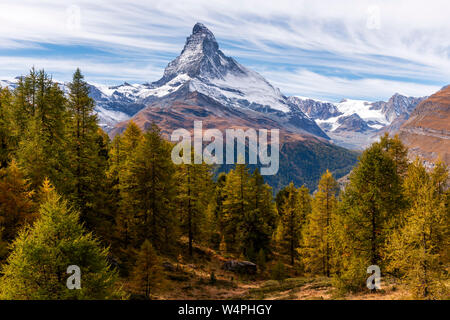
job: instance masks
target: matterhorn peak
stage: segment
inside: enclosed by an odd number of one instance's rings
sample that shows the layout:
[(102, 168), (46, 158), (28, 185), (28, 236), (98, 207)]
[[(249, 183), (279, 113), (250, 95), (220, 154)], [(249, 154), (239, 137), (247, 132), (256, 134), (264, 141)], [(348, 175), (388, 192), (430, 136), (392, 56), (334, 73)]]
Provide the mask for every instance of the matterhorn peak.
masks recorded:
[(169, 63), (164, 72), (163, 78), (156, 82), (155, 85), (162, 85), (182, 74), (186, 74), (189, 78), (214, 79), (223, 79), (227, 74), (231, 73), (240, 74), (244, 73), (243, 69), (231, 58), (227, 57), (219, 50), (219, 46), (213, 33), (203, 24), (198, 22), (194, 26), (192, 30), (192, 34), (187, 38), (183, 49), (178, 57)]
[(199, 22), (198, 22), (194, 25), (192, 33), (193, 34), (201, 33), (211, 35), (213, 36), (212, 32), (203, 24)]
[(192, 51), (197, 53), (201, 52), (202, 53), (210, 56), (215, 54), (219, 47), (217, 42), (212, 32), (203, 24), (198, 22), (194, 25), (193, 30), (191, 35), (187, 38), (185, 46), (182, 52), (182, 54), (187, 51)]

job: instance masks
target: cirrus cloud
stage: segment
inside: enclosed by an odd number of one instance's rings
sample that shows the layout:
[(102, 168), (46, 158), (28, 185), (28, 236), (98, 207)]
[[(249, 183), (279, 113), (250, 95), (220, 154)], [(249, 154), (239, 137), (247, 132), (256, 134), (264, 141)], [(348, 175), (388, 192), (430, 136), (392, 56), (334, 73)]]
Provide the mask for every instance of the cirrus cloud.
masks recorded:
[(396, 91), (410, 95), (427, 95), (446, 84), (450, 78), (450, 23), (448, 19), (450, 4), (443, 0), (416, 1), (397, 0), (349, 1), (288, 1), (264, 2), (253, 0), (244, 0), (232, 4), (228, 1), (136, 1), (101, 0), (95, 2), (83, 0), (66, 3), (55, 0), (34, 1), (30, 0), (4, 0), (0, 4), (0, 77), (6, 78), (25, 73), (31, 66), (42, 67), (66, 81), (76, 65), (86, 73), (87, 80), (106, 83), (155, 81), (161, 75), (165, 65), (181, 51), (184, 41), (197, 21), (204, 22), (214, 33), (223, 51), (261, 73), (285, 93), (334, 100), (344, 97), (374, 100), (387, 98)]

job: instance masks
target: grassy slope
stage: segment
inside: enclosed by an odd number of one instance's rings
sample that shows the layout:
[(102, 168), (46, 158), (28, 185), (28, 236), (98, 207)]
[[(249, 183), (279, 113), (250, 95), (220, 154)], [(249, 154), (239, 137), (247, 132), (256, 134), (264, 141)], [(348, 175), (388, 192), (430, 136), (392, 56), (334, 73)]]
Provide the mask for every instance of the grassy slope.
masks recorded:
[[(382, 278), (382, 290), (372, 294), (369, 290), (360, 293), (350, 294), (341, 294), (333, 287), (331, 279), (299, 273), (297, 266), (293, 268), (286, 263), (285, 266), (288, 278), (282, 281), (271, 280), (270, 271), (276, 260), (289, 261), (287, 256), (276, 254), (273, 260), (267, 264), (266, 271), (260, 272), (254, 276), (240, 276), (221, 269), (223, 261), (234, 257), (228, 255), (224, 256), (218, 252), (209, 248), (195, 246), (194, 254), (192, 258), (183, 257), (183, 262), (178, 262), (174, 255), (164, 257), (163, 261), (171, 263), (174, 269), (166, 272), (164, 287), (153, 291), (152, 299), (185, 299), (190, 300), (205, 299), (244, 300), (259, 299), (276, 300), (280, 299), (289, 300), (353, 299), (363, 300), (396, 299), (410, 299), (408, 292), (399, 284), (397, 279), (387, 278)], [(187, 252), (186, 241), (181, 241), (179, 249), (183, 252)], [(215, 282), (211, 283), (211, 275), (213, 271), (215, 276)], [(124, 288), (128, 287), (125, 281)]]

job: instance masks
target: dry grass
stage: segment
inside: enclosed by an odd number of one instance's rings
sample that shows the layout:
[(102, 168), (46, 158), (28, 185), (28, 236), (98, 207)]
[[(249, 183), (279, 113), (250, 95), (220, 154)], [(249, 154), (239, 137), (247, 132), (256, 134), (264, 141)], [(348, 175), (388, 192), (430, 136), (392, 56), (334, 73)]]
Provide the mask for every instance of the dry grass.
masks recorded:
[[(206, 300), (210, 299), (231, 300), (252, 300), (256, 299), (275, 300), (324, 300), (333, 299), (356, 300), (388, 300), (411, 299), (410, 294), (395, 279), (387, 278), (382, 280), (382, 290), (373, 293), (368, 290), (358, 293), (340, 294), (337, 289), (333, 288), (331, 278), (317, 277), (299, 274), (298, 270), (286, 265), (287, 274), (291, 277), (283, 281), (269, 280), (269, 272), (252, 276), (240, 276), (222, 269), (222, 263), (228, 259), (219, 253), (206, 247), (196, 246), (193, 257), (181, 262), (169, 257), (164, 259), (173, 265), (176, 270), (166, 271), (166, 281), (164, 287), (153, 292), (152, 299)], [(287, 260), (284, 256), (276, 255), (276, 260)], [(211, 272), (213, 272), (215, 281), (211, 281)], [(268, 270), (272, 264), (268, 263)], [(124, 283), (124, 289), (128, 284)]]

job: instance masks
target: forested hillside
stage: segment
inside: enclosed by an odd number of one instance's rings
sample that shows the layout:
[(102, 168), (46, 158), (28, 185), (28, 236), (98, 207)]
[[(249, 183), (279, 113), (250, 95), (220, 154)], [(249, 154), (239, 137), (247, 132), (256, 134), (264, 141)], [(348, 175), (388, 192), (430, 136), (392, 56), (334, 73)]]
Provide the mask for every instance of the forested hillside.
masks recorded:
[[(133, 121), (111, 141), (98, 125), (88, 86), (79, 69), (74, 74), (67, 96), (45, 71), (32, 71), (20, 80), (15, 90), (0, 90), (0, 299), (52, 299), (275, 298), (345, 298), (355, 294), (362, 298), (400, 291), (398, 298), (449, 299), (449, 251), (450, 195), (448, 187), (448, 167), (438, 162), (432, 170), (425, 169), (420, 160), (408, 162), (406, 148), (397, 137), (384, 136), (362, 153), (344, 190), (340, 190), (331, 172), (325, 169), (315, 192), (285, 180), (276, 196), (259, 171), (237, 164), (229, 172), (213, 177), (214, 168), (206, 164), (174, 164), (171, 159), (172, 144), (163, 139), (158, 123), (153, 123), (145, 133)], [(371, 292), (366, 286), (367, 268), (372, 265), (380, 266), (383, 289)], [(69, 289), (66, 285), (67, 267), (72, 265), (81, 268), (81, 289)], [(285, 154), (302, 151), (285, 149)], [(326, 161), (312, 158), (307, 161)], [(305, 181), (311, 181), (305, 172)], [(316, 293), (307, 295), (307, 289)]]

